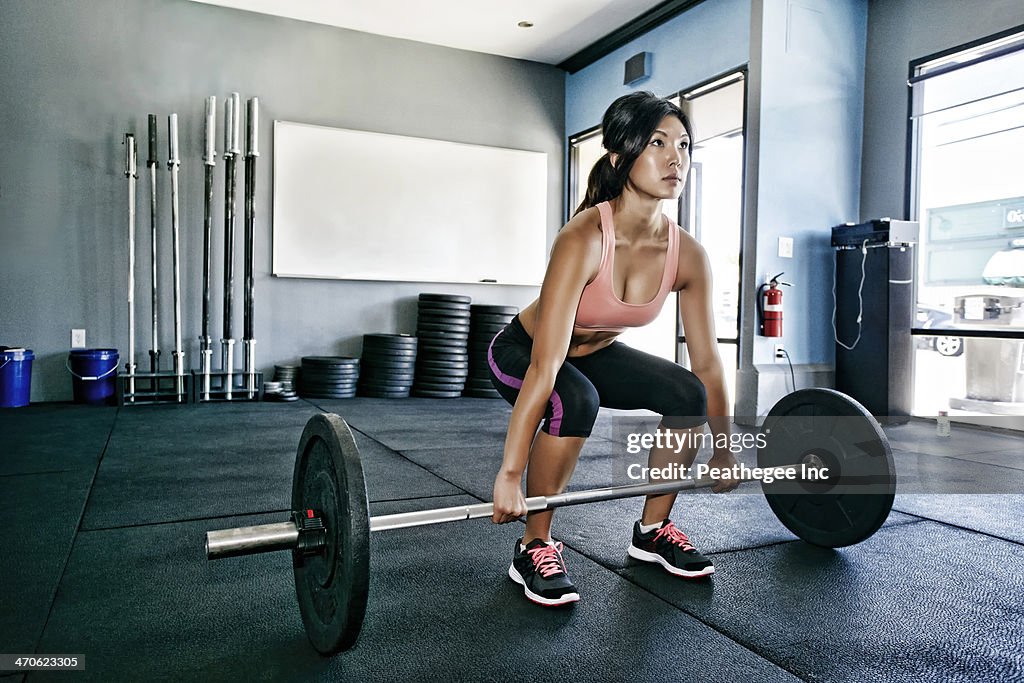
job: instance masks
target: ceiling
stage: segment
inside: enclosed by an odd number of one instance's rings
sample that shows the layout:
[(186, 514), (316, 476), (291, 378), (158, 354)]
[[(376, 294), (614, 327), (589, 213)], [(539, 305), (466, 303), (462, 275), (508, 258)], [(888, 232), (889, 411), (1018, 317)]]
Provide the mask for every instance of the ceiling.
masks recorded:
[[(274, 15), (415, 41), (550, 64), (558, 64), (656, 6), (665, 0), (464, 0), (376, 0), (370, 3), (351, 0), (192, 0), (197, 2)], [(521, 28), (516, 24), (523, 21), (532, 22), (532, 28)]]

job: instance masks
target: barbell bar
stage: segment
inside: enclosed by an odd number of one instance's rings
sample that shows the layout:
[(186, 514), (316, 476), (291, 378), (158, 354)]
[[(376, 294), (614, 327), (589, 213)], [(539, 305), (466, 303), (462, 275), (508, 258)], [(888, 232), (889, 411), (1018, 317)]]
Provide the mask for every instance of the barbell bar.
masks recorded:
[[(206, 554), (208, 559), (216, 559), (284, 550), (297, 550), (302, 529), (296, 521), (212, 531), (208, 532), (206, 538)], [(566, 506), (648, 495), (659, 495), (714, 486), (718, 480), (711, 478), (695, 478), (583, 490), (545, 496), (524, 498), (528, 512), (538, 512)], [(494, 510), (493, 502), (424, 510), (371, 517), (369, 531), (375, 532), (492, 517)], [(805, 463), (771, 468), (780, 477), (784, 471), (799, 471), (804, 467), (816, 467), (813, 455), (809, 455)], [(303, 519), (319, 519), (316, 511), (307, 510)], [(740, 483), (749, 483), (760, 479), (740, 479)], [(319, 546), (318, 542), (305, 550), (312, 550)]]
[[(307, 635), (314, 648), (323, 655), (332, 655), (354, 646), (362, 627), (369, 590), (369, 532), (492, 517), (492, 502), (370, 517), (360, 454), (348, 425), (338, 415), (318, 414), (309, 419), (300, 440), (293, 479), (291, 521), (207, 532), (206, 557), (214, 559), (282, 550), (292, 551), (296, 594)], [(762, 424), (763, 445), (757, 452), (757, 467), (773, 471), (807, 467), (828, 468), (829, 476), (825, 481), (806, 481), (778, 478), (773, 484), (762, 483), (767, 502), (782, 524), (803, 540), (816, 545), (835, 548), (859, 543), (873, 534), (888, 517), (894, 498), (896, 480), (890, 445), (878, 422), (858, 402), (834, 390), (805, 388), (778, 401)], [(530, 512), (643, 495), (657, 495), (714, 486), (714, 478), (671, 480), (577, 491), (525, 499)]]

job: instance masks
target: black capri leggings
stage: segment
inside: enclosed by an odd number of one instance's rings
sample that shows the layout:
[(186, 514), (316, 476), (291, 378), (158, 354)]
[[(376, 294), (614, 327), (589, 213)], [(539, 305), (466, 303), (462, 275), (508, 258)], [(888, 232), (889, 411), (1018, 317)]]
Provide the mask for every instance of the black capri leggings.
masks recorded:
[[(679, 429), (695, 427), (706, 422), (706, 392), (703, 384), (692, 372), (672, 362), (632, 348), (617, 341), (604, 348), (585, 356), (567, 358), (558, 372), (542, 426), (543, 431), (554, 436), (589, 437), (600, 406), (617, 409), (646, 409), (662, 414), (665, 427)], [(492, 341), (488, 351), (491, 382), (504, 399), (514, 406), (531, 360), (532, 340), (516, 316)]]

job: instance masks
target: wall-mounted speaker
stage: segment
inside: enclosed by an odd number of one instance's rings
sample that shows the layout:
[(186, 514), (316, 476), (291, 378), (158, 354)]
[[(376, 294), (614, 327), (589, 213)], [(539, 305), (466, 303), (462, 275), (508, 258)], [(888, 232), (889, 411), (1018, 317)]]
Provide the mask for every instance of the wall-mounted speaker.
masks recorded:
[(651, 53), (647, 52), (641, 52), (628, 59), (625, 63), (624, 78), (623, 85), (630, 85), (647, 78), (651, 75)]

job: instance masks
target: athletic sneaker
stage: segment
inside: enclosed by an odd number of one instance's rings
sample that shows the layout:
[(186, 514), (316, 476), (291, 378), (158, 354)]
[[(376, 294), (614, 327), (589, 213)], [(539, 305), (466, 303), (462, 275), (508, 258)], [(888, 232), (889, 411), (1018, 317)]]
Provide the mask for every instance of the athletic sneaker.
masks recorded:
[(509, 578), (523, 586), (526, 597), (533, 602), (547, 606), (556, 606), (578, 601), (579, 597), (577, 590), (567, 575), (561, 553), (564, 545), (560, 542), (550, 545), (538, 539), (532, 541), (520, 552), (521, 539), (515, 543), (513, 560), (508, 571)]
[(627, 551), (628, 555), (638, 560), (660, 564), (665, 570), (674, 575), (686, 578), (699, 578), (713, 574), (715, 570), (713, 564), (696, 549), (685, 534), (675, 526), (671, 520), (665, 519), (659, 528), (641, 534), (639, 521), (634, 524), (632, 542)]

